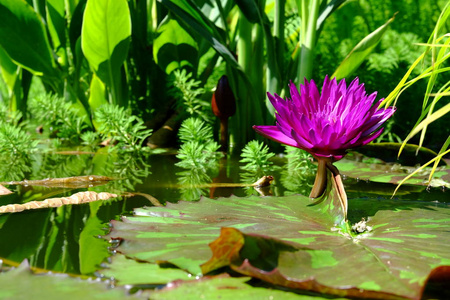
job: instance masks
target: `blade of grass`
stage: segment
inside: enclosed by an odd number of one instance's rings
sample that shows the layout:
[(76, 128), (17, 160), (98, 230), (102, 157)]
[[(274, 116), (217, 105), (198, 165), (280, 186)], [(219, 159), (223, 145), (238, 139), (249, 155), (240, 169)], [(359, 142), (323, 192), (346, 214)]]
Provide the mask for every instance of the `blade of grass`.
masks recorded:
[(413, 176), (430, 164), (436, 161), (437, 160), (439, 160), (444, 156), (449, 153), (450, 153), (450, 149), (446, 151), (439, 154), (433, 159), (428, 162), (419, 168), (399, 182), (391, 197), (392, 198), (403, 183), (404, 183), (408, 180)]
[[(429, 182), (431, 182), (432, 177), (434, 174), (438, 166), (441, 159), (437, 159), (434, 163), (431, 171), (429, 177)], [(444, 144), (440, 150), (438, 154), (439, 155), (440, 155), (445, 152), (448, 148), (450, 144), (450, 136), (449, 136)]]
[(411, 131), (405, 139), (401, 147), (400, 146), (399, 155), (400, 155), (403, 149), (407, 142), (408, 141), (415, 135), (419, 132), (426, 126), (438, 119), (446, 114), (450, 112), (450, 103), (449, 103), (443, 107), (432, 114), (426, 118), (416, 127)]

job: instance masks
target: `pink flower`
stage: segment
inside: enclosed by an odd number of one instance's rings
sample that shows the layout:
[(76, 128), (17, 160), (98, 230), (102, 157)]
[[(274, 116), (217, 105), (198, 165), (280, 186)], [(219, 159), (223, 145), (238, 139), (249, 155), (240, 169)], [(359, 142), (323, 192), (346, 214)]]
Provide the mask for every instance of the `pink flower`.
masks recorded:
[(382, 125), (395, 111), (395, 107), (383, 108), (377, 108), (382, 100), (373, 105), (377, 92), (367, 95), (363, 84), (359, 84), (358, 78), (354, 79), (347, 88), (345, 78), (338, 82), (334, 79), (330, 80), (327, 75), (324, 81), (321, 94), (313, 80), (309, 82), (305, 79), (304, 85), (300, 85), (300, 93), (293, 82), (289, 83), (291, 98), (284, 100), (280, 96), (268, 94), (269, 99), (277, 112), (276, 117), (276, 126), (252, 126), (258, 133), (277, 142), (306, 150), (319, 160), (324, 159), (333, 162), (342, 159), (345, 155), (347, 150), (365, 145), (377, 138), (383, 131)]

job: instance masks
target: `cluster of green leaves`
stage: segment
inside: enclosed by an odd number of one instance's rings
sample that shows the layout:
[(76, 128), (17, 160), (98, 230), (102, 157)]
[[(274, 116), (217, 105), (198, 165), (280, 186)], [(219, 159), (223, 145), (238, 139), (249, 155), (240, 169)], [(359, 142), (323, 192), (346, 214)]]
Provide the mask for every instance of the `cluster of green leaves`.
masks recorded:
[(83, 115), (79, 116), (79, 111), (69, 102), (64, 99), (64, 98), (57, 95), (43, 94), (35, 98), (30, 99), (29, 108), (30, 113), (33, 119), (43, 126), (44, 130), (49, 132), (50, 137), (55, 136), (61, 139), (66, 140), (75, 144), (79, 143), (82, 132), (87, 130), (89, 127), (87, 122), (90, 122)]
[(177, 156), (181, 161), (177, 165), (184, 168), (206, 169), (214, 168), (217, 164), (217, 159), (224, 155), (219, 152), (217, 152), (220, 147), (217, 142), (214, 141), (213, 136), (212, 127), (200, 119), (191, 117), (182, 122), (179, 132), (179, 139), (183, 142), (177, 155)]
[(132, 115), (131, 111), (113, 104), (105, 104), (97, 109), (95, 116), (98, 123), (98, 131), (103, 139), (110, 139), (112, 144), (117, 143), (116, 147), (128, 151), (135, 151), (143, 149), (142, 146), (146, 138), (147, 138), (151, 135), (152, 131), (151, 129), (147, 129), (142, 120), (136, 116)]
[(207, 195), (207, 189), (200, 186), (211, 182), (211, 175), (217, 172), (219, 167), (218, 160), (223, 157), (222, 153), (218, 151), (220, 147), (213, 137), (213, 131), (211, 126), (200, 118), (190, 117), (182, 122), (179, 132), (179, 138), (182, 143), (176, 157), (181, 160), (175, 164), (185, 170), (177, 173), (179, 185), (183, 186), (181, 198), (184, 200), (193, 201), (198, 200), (201, 195)]
[(0, 106), (0, 151), (2, 158), (6, 155), (12, 155), (25, 156), (36, 149), (38, 142), (37, 140), (33, 140), (31, 136), (25, 131), (22, 125), (19, 125), (19, 121), (22, 117), (21, 112), (17, 111), (12, 113), (5, 109), (5, 107)]
[(276, 155), (270, 151), (268, 146), (263, 143), (256, 140), (253, 140), (248, 143), (243, 149), (241, 154), (241, 158), (240, 162), (245, 164), (240, 167), (245, 170), (250, 172), (265, 171), (269, 170), (274, 163), (269, 160)]
[(188, 116), (197, 116), (207, 121), (211, 119), (210, 104), (206, 101), (202, 100), (201, 96), (204, 94), (205, 90), (200, 87), (201, 82), (192, 78), (192, 73), (187, 73), (186, 69), (177, 69), (172, 74), (172, 81), (169, 81), (169, 87), (170, 93), (176, 100), (176, 106), (180, 112), (186, 112)]

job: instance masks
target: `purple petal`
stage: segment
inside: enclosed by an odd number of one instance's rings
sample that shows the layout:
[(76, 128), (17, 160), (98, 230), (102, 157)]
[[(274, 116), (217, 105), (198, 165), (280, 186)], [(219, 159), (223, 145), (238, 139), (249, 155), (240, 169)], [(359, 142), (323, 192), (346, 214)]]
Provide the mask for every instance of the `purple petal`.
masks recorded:
[(252, 127), (257, 133), (267, 138), (280, 143), (295, 147), (299, 147), (298, 146), (297, 142), (293, 139), (280, 132), (277, 126), (256, 126), (256, 125)]

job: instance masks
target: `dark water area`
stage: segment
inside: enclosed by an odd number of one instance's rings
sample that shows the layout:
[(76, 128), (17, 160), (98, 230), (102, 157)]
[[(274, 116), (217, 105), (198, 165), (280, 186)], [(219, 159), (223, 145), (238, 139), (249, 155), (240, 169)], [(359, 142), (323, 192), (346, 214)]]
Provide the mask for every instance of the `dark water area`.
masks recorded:
[[(0, 206), (17, 203), (23, 203), (57, 197), (67, 197), (77, 192), (84, 191), (107, 192), (123, 195), (127, 193), (141, 193), (136, 195), (77, 205), (65, 205), (60, 207), (31, 210), (15, 213), (0, 214), (0, 258), (5, 266), (16, 265), (27, 259), (32, 267), (59, 272), (92, 275), (110, 255), (108, 241), (99, 237), (108, 232), (109, 220), (118, 220), (121, 216), (132, 214), (134, 208), (153, 205), (146, 196), (150, 196), (161, 203), (182, 201), (195, 201), (203, 197), (213, 198), (234, 196), (245, 197), (250, 195), (279, 196), (298, 194), (308, 195), (314, 181), (314, 169), (295, 173), (289, 172), (282, 157), (277, 157), (273, 168), (264, 172), (249, 172), (242, 169), (238, 159), (223, 159), (213, 168), (182, 168), (175, 165), (178, 161), (174, 153), (140, 155), (136, 154), (112, 154), (103, 149), (96, 152), (69, 152), (37, 154), (23, 161), (3, 162), (0, 182), (15, 193), (0, 197)], [(396, 185), (388, 183), (379, 183), (347, 177), (344, 182), (349, 199), (349, 216), (351, 222), (358, 222), (361, 218), (375, 214), (379, 209), (392, 209), (398, 206), (422, 206), (427, 205), (448, 206), (450, 202), (450, 195), (446, 188), (437, 187), (429, 189), (425, 186), (411, 185), (404, 185), (392, 200), (391, 197)], [(36, 180), (47, 178), (57, 178), (100, 174), (115, 179), (103, 185), (89, 184), (74, 188), (61, 186), (55, 187), (23, 185), (7, 185), (8, 181), (25, 179)], [(263, 175), (273, 175), (274, 181), (270, 187), (257, 189), (249, 185)], [(225, 183), (242, 183), (248, 186), (219, 187)]]

